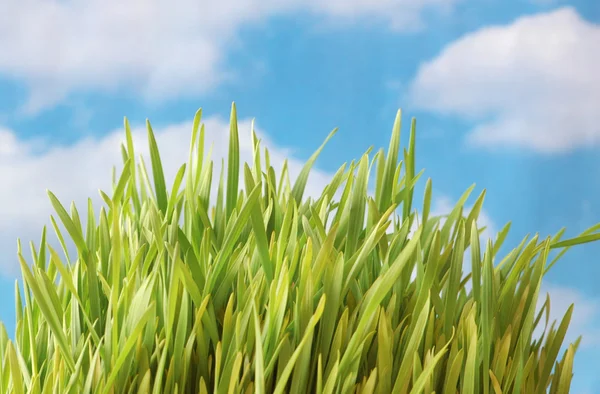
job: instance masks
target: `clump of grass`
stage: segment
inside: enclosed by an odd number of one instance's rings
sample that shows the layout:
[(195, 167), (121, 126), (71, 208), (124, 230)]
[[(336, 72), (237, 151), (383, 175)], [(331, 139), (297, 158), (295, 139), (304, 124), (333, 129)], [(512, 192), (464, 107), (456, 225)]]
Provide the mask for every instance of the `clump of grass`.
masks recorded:
[[(18, 254), (22, 269), (24, 305), (18, 283), (16, 290), (16, 335), (13, 343), (0, 326), (0, 391), (4, 393), (338, 393), (547, 393), (568, 393), (577, 341), (558, 358), (572, 312), (572, 306), (557, 327), (548, 325), (549, 299), (538, 314), (535, 309), (543, 275), (555, 263), (548, 258), (551, 249), (567, 247), (599, 238), (594, 227), (578, 238), (560, 242), (563, 231), (551, 238), (526, 238), (501, 261), (496, 255), (507, 234), (508, 225), (492, 240), (482, 245), (477, 221), (485, 196), (482, 192), (467, 215), (463, 208), (473, 188), (468, 190), (445, 219), (430, 216), (432, 181), (426, 182), (424, 203), (416, 213), (412, 191), (421, 174), (415, 171), (415, 122), (411, 123), (409, 147), (400, 152), (400, 112), (396, 119), (388, 151), (341, 166), (316, 200), (303, 198), (309, 172), (323, 146), (310, 158), (291, 187), (286, 168), (277, 176), (253, 131), (254, 161), (240, 167), (236, 106), (232, 108), (227, 169), (220, 174), (216, 203), (211, 206), (212, 160), (204, 151), (204, 128), (199, 110), (194, 119), (188, 162), (180, 167), (169, 193), (152, 127), (147, 123), (153, 186), (142, 159), (137, 166), (131, 132), (125, 120), (126, 141), (122, 149), (124, 168), (110, 195), (100, 192), (105, 203), (97, 216), (90, 199), (85, 232), (74, 204), (69, 213), (52, 193), (48, 193), (57, 216), (77, 248), (77, 259), (71, 262), (62, 232), (53, 216), (52, 223), (64, 252), (64, 258), (46, 242), (45, 228), (38, 248), (31, 246), (33, 265), (27, 263), (19, 246)], [(462, 274), (464, 253), (470, 251), (472, 273)], [(374, 197), (369, 196), (367, 184), (374, 166), (376, 182)], [(545, 323), (541, 339), (532, 339), (533, 328)]]

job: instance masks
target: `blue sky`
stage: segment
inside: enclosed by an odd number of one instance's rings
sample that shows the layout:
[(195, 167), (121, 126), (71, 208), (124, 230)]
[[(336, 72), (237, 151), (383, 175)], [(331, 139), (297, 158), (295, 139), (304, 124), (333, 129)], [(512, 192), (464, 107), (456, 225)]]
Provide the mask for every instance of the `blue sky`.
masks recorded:
[[(199, 6), (191, 0), (180, 0), (175, 8), (160, 0), (120, 4), (116, 1), (77, 1), (5, 0), (0, 5), (0, 270), (0, 317), (12, 331), (14, 323), (14, 280), (18, 277), (15, 239), (37, 240), (52, 211), (43, 190), (53, 189), (62, 201), (74, 200), (80, 206), (100, 188), (110, 189), (110, 166), (119, 163), (122, 117), (126, 115), (136, 127), (148, 116), (157, 130), (168, 168), (176, 169), (187, 146), (191, 118), (198, 107), (203, 107), (209, 135), (215, 140), (215, 156), (226, 153), (225, 125), (232, 100), (236, 102), (240, 119), (256, 118), (257, 127), (279, 157), (293, 156), (295, 169), (314, 151), (333, 127), (340, 127), (340, 133), (327, 145), (310, 185), (316, 191), (341, 164), (359, 157), (369, 146), (386, 147), (397, 108), (403, 108), (406, 130), (411, 116), (417, 116), (418, 164), (433, 181), (437, 210), (448, 208), (472, 182), (487, 190), (485, 219), (496, 231), (509, 221), (514, 223), (507, 243), (514, 247), (527, 233), (553, 234), (565, 225), (571, 236), (600, 221), (600, 36), (600, 6), (597, 1), (501, 0), (355, 0), (287, 1), (225, 0)], [(570, 339), (584, 333), (584, 346), (577, 354), (573, 393), (600, 393), (597, 371), (600, 362), (600, 291), (598, 286), (600, 245), (587, 245), (571, 251), (548, 275), (543, 290), (550, 291), (557, 318), (574, 301), (575, 309)]]

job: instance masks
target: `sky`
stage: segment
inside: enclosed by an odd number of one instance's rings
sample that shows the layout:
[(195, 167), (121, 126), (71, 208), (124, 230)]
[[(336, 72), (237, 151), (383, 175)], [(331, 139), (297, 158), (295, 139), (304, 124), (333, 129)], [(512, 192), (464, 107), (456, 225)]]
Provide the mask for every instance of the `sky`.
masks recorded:
[[(214, 158), (226, 157), (229, 107), (235, 100), (240, 120), (242, 160), (251, 159), (249, 134), (251, 118), (277, 166), (290, 157), (293, 175), (335, 126), (341, 129), (324, 150), (309, 180), (309, 193), (316, 195), (342, 163), (359, 158), (370, 146), (386, 148), (397, 109), (403, 109), (404, 144), (411, 116), (417, 118), (417, 167), (433, 180), (434, 208), (439, 212), (450, 209), (465, 189), (475, 182), (475, 196), (487, 189), (482, 221), (496, 231), (509, 221), (513, 224), (506, 243), (513, 248), (528, 234), (553, 235), (564, 226), (571, 237), (600, 221), (600, 3), (596, 0), (235, 0), (206, 1), (118, 0), (4, 0), (0, 2), (0, 297), (0, 317), (11, 334), (14, 330), (14, 283), (20, 276), (16, 254), (16, 238), (37, 243), (52, 210), (44, 190), (50, 189), (65, 203), (74, 201), (81, 211), (89, 196), (99, 205), (98, 189), (110, 191), (110, 168), (120, 163), (123, 115), (129, 118), (140, 147), (144, 147), (144, 119), (151, 119), (168, 175), (172, 177), (186, 156), (194, 112), (202, 107), (208, 142), (214, 142)], [(589, 244), (570, 251), (546, 276), (542, 291), (550, 293), (553, 318), (560, 319), (571, 303), (576, 305), (567, 340), (585, 336), (576, 358), (572, 393), (600, 394), (600, 286), (599, 244)]]

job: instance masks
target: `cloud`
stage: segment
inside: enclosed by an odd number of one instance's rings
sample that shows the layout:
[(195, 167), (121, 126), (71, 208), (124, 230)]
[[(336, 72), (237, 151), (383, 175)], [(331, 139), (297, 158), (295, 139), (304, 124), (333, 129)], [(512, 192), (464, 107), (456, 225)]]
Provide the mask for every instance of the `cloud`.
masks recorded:
[[(97, 214), (102, 203), (97, 190), (102, 190), (110, 195), (111, 190), (110, 173), (111, 166), (123, 167), (119, 148), (125, 137), (123, 130), (115, 130), (97, 139), (89, 138), (81, 140), (69, 146), (53, 146), (40, 153), (36, 151), (37, 143), (21, 142), (11, 130), (0, 129), (0, 182), (3, 186), (0, 195), (0, 274), (11, 276), (17, 275), (16, 239), (21, 237), (24, 248), (31, 239), (37, 241), (43, 225), (49, 224), (49, 216), (54, 213), (44, 189), (50, 189), (67, 208), (73, 200), (84, 220), (88, 197), (92, 198)], [(187, 160), (192, 127), (191, 121), (162, 127), (154, 127), (168, 185), (172, 182), (179, 167)], [(214, 162), (213, 177), (216, 189), (221, 166), (221, 159), (227, 157), (229, 136), (229, 122), (218, 117), (204, 119), (206, 134), (206, 150), (213, 143), (212, 158)], [(305, 163), (290, 156), (288, 149), (276, 146), (260, 129), (254, 128), (262, 142), (261, 146), (269, 149), (271, 163), (277, 172), (281, 169), (284, 159), (288, 158), (288, 167), (292, 183)], [(240, 146), (240, 161), (252, 163), (252, 145), (250, 136), (251, 124), (249, 120), (239, 121)], [(307, 185), (306, 196), (318, 197), (332, 176), (313, 167)], [(132, 129), (137, 156), (143, 154), (146, 165), (150, 166), (149, 153), (145, 126)], [(55, 233), (50, 226), (49, 234)], [(30, 253), (25, 249), (25, 257)]]
[(503, 145), (526, 148), (545, 153), (557, 153), (600, 142), (600, 72), (600, 26), (583, 20), (573, 8), (565, 7), (552, 12), (522, 17), (508, 25), (486, 27), (465, 36), (450, 44), (435, 58), (421, 65), (410, 89), (411, 100), (420, 108), (460, 117), (476, 124), (467, 138), (474, 145), (487, 146)]
[(420, 25), (422, 11), (429, 9), (448, 10), (457, 0), (336, 0), (323, 2), (319, 0), (228, 0), (201, 2), (190, 0), (180, 0), (175, 3), (165, 0), (91, 1), (2, 0), (0, 7), (0, 76), (25, 83), (31, 91), (23, 110), (30, 114), (52, 106), (64, 100), (70, 93), (89, 90), (112, 93), (127, 90), (151, 100), (167, 100), (171, 98), (204, 93), (221, 83), (237, 76), (224, 62), (227, 55), (226, 47), (236, 46), (240, 28), (258, 24), (272, 17), (288, 15), (295, 12), (305, 12), (331, 20), (352, 22), (361, 19), (381, 20), (392, 29), (401, 30)]

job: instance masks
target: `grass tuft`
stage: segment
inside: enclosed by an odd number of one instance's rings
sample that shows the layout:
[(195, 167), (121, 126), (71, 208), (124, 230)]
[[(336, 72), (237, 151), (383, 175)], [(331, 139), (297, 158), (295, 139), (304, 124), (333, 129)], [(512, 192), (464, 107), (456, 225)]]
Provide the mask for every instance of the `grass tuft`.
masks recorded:
[[(55, 195), (48, 191), (56, 216), (77, 248), (77, 256), (69, 256), (56, 218), (51, 218), (66, 259), (46, 243), (45, 227), (39, 249), (31, 245), (33, 261), (27, 262), (19, 245), (18, 255), (23, 275), (22, 288), (16, 287), (17, 326), (14, 342), (0, 324), (0, 392), (7, 393), (293, 393), (485, 393), (569, 393), (574, 357), (579, 340), (560, 353), (573, 310), (572, 305), (558, 326), (549, 324), (550, 299), (538, 313), (535, 309), (544, 273), (557, 261), (547, 259), (551, 249), (561, 249), (558, 258), (571, 246), (600, 239), (597, 225), (576, 238), (561, 240), (563, 230), (551, 238), (527, 237), (503, 259), (496, 256), (509, 230), (509, 224), (492, 240), (480, 244), (482, 230), (477, 223), (486, 192), (481, 194), (467, 215), (463, 207), (474, 187), (470, 187), (447, 217), (431, 217), (432, 181), (427, 179), (422, 207), (415, 210), (414, 187), (423, 172), (415, 172), (415, 120), (411, 122), (408, 149), (400, 150), (401, 115), (398, 111), (388, 149), (341, 167), (318, 199), (304, 199), (307, 178), (325, 143), (310, 158), (291, 187), (286, 164), (278, 176), (253, 131), (254, 162), (240, 163), (236, 105), (231, 110), (230, 142), (226, 173), (221, 172), (216, 201), (210, 201), (214, 164), (204, 149), (204, 127), (199, 110), (194, 119), (188, 162), (181, 166), (171, 188), (167, 188), (154, 132), (147, 121), (153, 183), (143, 161), (136, 162), (129, 123), (125, 120), (126, 144), (122, 147), (123, 171), (115, 179), (111, 195), (101, 192), (105, 204), (97, 214), (89, 201), (85, 233), (76, 207), (67, 210)], [(374, 196), (367, 192), (372, 168), (376, 182)], [(470, 256), (472, 271), (462, 272), (465, 252)], [(543, 325), (542, 338), (533, 338), (535, 328)]]

